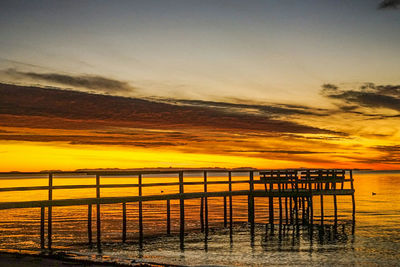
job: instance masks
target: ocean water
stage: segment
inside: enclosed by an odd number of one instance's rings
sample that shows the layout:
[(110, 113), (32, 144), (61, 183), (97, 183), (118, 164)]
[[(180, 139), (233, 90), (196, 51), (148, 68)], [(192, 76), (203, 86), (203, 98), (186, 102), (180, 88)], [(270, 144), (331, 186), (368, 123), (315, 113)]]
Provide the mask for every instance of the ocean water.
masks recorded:
[[(351, 219), (351, 196), (338, 196), (338, 225), (334, 226), (332, 197), (324, 197), (324, 225), (320, 225), (319, 197), (314, 198), (314, 228), (302, 227), (298, 231), (291, 226), (287, 227), (279, 234), (277, 229), (272, 233), (266, 226), (268, 219), (268, 201), (264, 198), (255, 198), (255, 217), (256, 225), (253, 233), (247, 223), (247, 197), (233, 197), (233, 232), (231, 236), (228, 228), (223, 228), (223, 198), (209, 198), (209, 220), (210, 230), (207, 237), (201, 232), (199, 219), (200, 199), (185, 201), (186, 232), (184, 249), (180, 249), (179, 234), (179, 201), (171, 201), (172, 235), (166, 236), (166, 201), (143, 202), (145, 236), (142, 249), (138, 243), (138, 203), (127, 203), (127, 244), (121, 243), (122, 220), (122, 208), (121, 204), (101, 205), (103, 253), (98, 256), (96, 248), (89, 248), (87, 242), (87, 206), (53, 207), (53, 250), (75, 253), (76, 257), (90, 258), (96, 260), (126, 262), (138, 261), (197, 266), (202, 265), (221, 266), (310, 265), (340, 265), (395, 266), (400, 265), (400, 180), (400, 174), (376, 173), (355, 173), (356, 220), (354, 225)], [(30, 209), (0, 210), (0, 250), (5, 251), (39, 252), (40, 208)], [(43, 200), (47, 198), (47, 191), (32, 191), (30, 192), (0, 192), (0, 202), (32, 200)], [(4, 176), (0, 181), (0, 187), (47, 185), (47, 180), (43, 177), (25, 177), (21, 179), (8, 179)], [(55, 190), (53, 199), (95, 197), (95, 189)], [(94, 177), (58, 177), (54, 178), (54, 185), (79, 184), (95, 184)], [(101, 196), (118, 196), (137, 195), (137, 188), (125, 188), (121, 189), (101, 189)], [(170, 187), (144, 188), (144, 195), (174, 193), (178, 191), (178, 186)], [(102, 183), (137, 183), (137, 177), (111, 177), (102, 179)], [(171, 175), (167, 177), (144, 176), (144, 183), (163, 181), (177, 182), (179, 178)], [(228, 190), (227, 185), (209, 185), (209, 191)], [(185, 186), (185, 192), (194, 192), (203, 190), (201, 186)], [(209, 175), (209, 181), (228, 179), (220, 174)], [(95, 209), (93, 208), (93, 242), (96, 238)], [(232, 190), (247, 189), (248, 185), (235, 183)], [(184, 181), (200, 181), (201, 177), (192, 175)], [(233, 180), (244, 180), (248, 178), (236, 174)], [(275, 209), (277, 219), (277, 205)]]

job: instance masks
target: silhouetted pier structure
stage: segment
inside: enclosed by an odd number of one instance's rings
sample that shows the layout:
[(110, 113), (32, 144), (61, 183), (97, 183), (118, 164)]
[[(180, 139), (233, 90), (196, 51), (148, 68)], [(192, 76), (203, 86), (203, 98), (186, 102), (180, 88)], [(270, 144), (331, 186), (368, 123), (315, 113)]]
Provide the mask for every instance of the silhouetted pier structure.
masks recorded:
[[(355, 220), (355, 202), (352, 170), (338, 169), (287, 169), (283, 170), (227, 169), (203, 169), (199, 170), (125, 171), (87, 171), (65, 172), (22, 172), (0, 173), (0, 175), (10, 177), (18, 177), (22, 175), (48, 175), (48, 186), (16, 187), (0, 188), (0, 192), (43, 190), (48, 190), (48, 200), (9, 202), (0, 202), (0, 210), (30, 208), (40, 208), (40, 243), (43, 250), (52, 250), (52, 207), (86, 205), (88, 209), (87, 229), (88, 245), (93, 246), (92, 219), (92, 210), (94, 205), (96, 209), (96, 243), (99, 254), (101, 250), (102, 237), (101, 216), (101, 205), (106, 204), (121, 204), (122, 212), (121, 221), (122, 225), (121, 242), (127, 242), (127, 214), (126, 203), (138, 202), (138, 227), (139, 233), (138, 242), (141, 249), (143, 242), (143, 212), (142, 203), (148, 201), (165, 201), (166, 217), (166, 233), (171, 234), (171, 200), (179, 200), (179, 228), (181, 248), (184, 249), (185, 227), (185, 200), (192, 199), (200, 199), (200, 210), (199, 215), (201, 230), (207, 237), (209, 230), (208, 198), (223, 198), (223, 226), (229, 228), (231, 236), (233, 229), (233, 196), (247, 196), (248, 202), (248, 222), (253, 230), (255, 223), (255, 198), (266, 198), (269, 204), (268, 221), (267, 227), (273, 232), (276, 224), (279, 228), (279, 233), (290, 226), (297, 227), (301, 225), (314, 225), (314, 202), (318, 197), (320, 201), (320, 226), (324, 225), (324, 197), (332, 196), (334, 205), (334, 221), (336, 225), (338, 215), (337, 196), (351, 196), (352, 202), (352, 219)], [(95, 177), (96, 185), (53, 185), (53, 178), (58, 175), (86, 175)], [(90, 189), (96, 189), (96, 197), (90, 198), (68, 199), (53, 199), (53, 191), (61, 189)], [(138, 195), (111, 197), (102, 197), (100, 191), (105, 188), (138, 188)], [(179, 187), (179, 193), (143, 195), (143, 187), (175, 186)], [(137, 183), (127, 184), (101, 184), (101, 177), (111, 177), (109, 176), (126, 177), (137, 177)], [(179, 182), (144, 183), (145, 175), (177, 175)], [(217, 173), (228, 178), (224, 181), (208, 181), (208, 173)], [(225, 191), (208, 192), (208, 185), (227, 185), (229, 189)], [(201, 173), (203, 181), (185, 181), (185, 174), (193, 174)], [(184, 187), (190, 185), (203, 185), (203, 190), (196, 192), (185, 192)], [(248, 173), (248, 178), (239, 180), (233, 180), (232, 175), (237, 173)], [(248, 190), (233, 190), (232, 184), (248, 184)], [(278, 209), (279, 223), (275, 223), (274, 201), (278, 201)], [(46, 210), (47, 208), (47, 247), (45, 236)], [(254, 189), (258, 185), (262, 185), (264, 189)]]

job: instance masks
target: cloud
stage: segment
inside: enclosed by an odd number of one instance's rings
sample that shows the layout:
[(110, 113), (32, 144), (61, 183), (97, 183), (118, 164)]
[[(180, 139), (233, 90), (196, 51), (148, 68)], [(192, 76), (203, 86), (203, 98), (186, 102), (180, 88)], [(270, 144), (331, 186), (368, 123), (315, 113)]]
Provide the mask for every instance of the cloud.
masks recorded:
[(400, 164), (400, 145), (378, 145), (380, 146), (376, 146), (370, 147), (373, 149), (379, 151), (383, 153), (381, 156), (365, 160), (363, 161), (366, 163), (371, 163), (392, 164)]
[(126, 82), (121, 81), (100, 76), (96, 75), (70, 75), (54, 73), (45, 73), (27, 72), (23, 72), (13, 69), (8, 69), (5, 73), (12, 77), (19, 77), (28, 78), (32, 79), (36, 81), (43, 81), (57, 84), (67, 86), (71, 86), (75, 88), (79, 88), (96, 91), (100, 92), (113, 94), (118, 93), (132, 93), (135, 89)]
[(378, 7), (380, 9), (397, 9), (400, 5), (400, 0), (383, 0), (385, 1), (381, 1)]
[(247, 153), (268, 153), (287, 154), (299, 155), (314, 154), (319, 154), (334, 153), (332, 152), (326, 152), (310, 151), (292, 150), (276, 150), (270, 149), (272, 150), (224, 150), (227, 152)]
[[(351, 90), (342, 89), (334, 85), (330, 84), (324, 84), (321, 91), (322, 95), (335, 100), (340, 100), (341, 102), (340, 108), (344, 111), (356, 113), (359, 107), (372, 108), (374, 109), (379, 108), (383, 108), (392, 110), (400, 112), (400, 85), (376, 85), (372, 83), (366, 83), (356, 89), (349, 89)], [(374, 114), (377, 116), (383, 116), (378, 114)]]
[[(167, 102), (183, 105), (204, 107), (221, 109), (227, 112), (245, 112), (274, 117), (272, 116), (303, 115), (325, 116), (329, 116), (329, 111), (325, 109), (321, 109), (298, 105), (276, 104), (252, 104), (240, 103), (220, 102), (214, 101), (194, 100), (172, 99), (167, 100)], [(245, 101), (238, 99), (234, 100), (243, 102)]]
[(100, 129), (106, 127), (128, 127), (152, 129), (203, 129), (221, 131), (229, 131), (237, 133), (246, 133), (251, 132), (329, 134), (335, 135), (340, 133), (287, 120), (273, 119), (268, 116), (241, 112), (229, 112), (208, 106), (185, 106), (159, 102), (143, 99), (91, 94), (82, 92), (0, 84), (0, 114), (3, 114), (3, 124), (18, 126), (18, 120), (22, 120), (19, 127), (27, 124), (37, 128), (70, 127), (80, 129), (85, 128)]

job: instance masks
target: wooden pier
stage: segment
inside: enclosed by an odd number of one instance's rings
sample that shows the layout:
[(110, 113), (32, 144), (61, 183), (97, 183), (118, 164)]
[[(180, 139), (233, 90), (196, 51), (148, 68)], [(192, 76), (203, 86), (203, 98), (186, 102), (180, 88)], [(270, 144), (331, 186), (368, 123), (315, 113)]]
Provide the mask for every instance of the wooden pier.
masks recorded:
[[(209, 225), (208, 198), (223, 198), (223, 226), (228, 227), (231, 237), (233, 230), (233, 202), (235, 196), (246, 196), (248, 203), (247, 213), (249, 225), (254, 232), (255, 216), (255, 198), (265, 198), (269, 202), (268, 228), (273, 232), (276, 225), (281, 233), (283, 227), (291, 225), (295, 227), (314, 224), (314, 201), (319, 197), (320, 205), (320, 225), (324, 225), (324, 197), (332, 196), (334, 204), (334, 222), (337, 223), (337, 196), (351, 196), (352, 204), (352, 219), (355, 220), (355, 204), (353, 178), (353, 170), (335, 169), (296, 169), (274, 170), (213, 169), (207, 170), (140, 171), (98, 171), (60, 172), (0, 173), (0, 176), (13, 177), (17, 178), (23, 175), (48, 175), (48, 185), (46, 186), (0, 188), (0, 192), (48, 190), (48, 200), (34, 201), (0, 202), (0, 210), (9, 209), (40, 208), (40, 244), (42, 249), (51, 251), (53, 238), (52, 217), (52, 207), (83, 205), (87, 206), (87, 235), (89, 247), (93, 247), (92, 218), (93, 205), (96, 209), (96, 245), (98, 252), (102, 253), (101, 205), (106, 204), (122, 204), (122, 214), (121, 219), (122, 225), (121, 242), (127, 242), (127, 203), (138, 202), (138, 242), (141, 249), (144, 237), (143, 226), (143, 212), (142, 203), (149, 201), (166, 201), (166, 233), (171, 235), (171, 200), (179, 200), (179, 233), (181, 248), (184, 249), (185, 229), (185, 200), (192, 199), (201, 199), (199, 218), (202, 232), (207, 236), (209, 232)], [(86, 175), (95, 177), (95, 185), (53, 185), (53, 179), (58, 175)], [(96, 195), (92, 198), (66, 199), (53, 199), (53, 191), (63, 189), (90, 189), (96, 189)], [(101, 190), (107, 188), (138, 188), (138, 195), (133, 195), (113, 197), (101, 197)], [(143, 195), (143, 187), (167, 187), (174, 186), (179, 188), (179, 193)], [(177, 175), (178, 182), (143, 183), (147, 175)], [(127, 184), (101, 184), (101, 177), (136, 177), (138, 182)], [(228, 185), (228, 191), (208, 191), (208, 185)], [(198, 192), (185, 192), (184, 187), (190, 185), (203, 185), (203, 189)], [(208, 177), (210, 173), (216, 173), (220, 176), (226, 176), (226, 180), (220, 181), (209, 181)], [(201, 181), (185, 181), (185, 175), (192, 175), (199, 174), (203, 177)], [(233, 190), (233, 184), (244, 184), (249, 187), (245, 190)], [(278, 200), (279, 219), (275, 220), (274, 204)], [(45, 234), (46, 210), (47, 208), (47, 248)], [(239, 172), (242, 178), (238, 180), (231, 178)]]

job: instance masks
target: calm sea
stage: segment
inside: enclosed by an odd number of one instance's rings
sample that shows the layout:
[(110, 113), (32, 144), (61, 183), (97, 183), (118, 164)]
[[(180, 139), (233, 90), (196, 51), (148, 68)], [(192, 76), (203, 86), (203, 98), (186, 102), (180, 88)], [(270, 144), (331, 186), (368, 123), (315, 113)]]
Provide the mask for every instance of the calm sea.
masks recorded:
[[(207, 238), (199, 231), (200, 225), (199, 218), (200, 200), (185, 200), (186, 230), (185, 249), (181, 250), (179, 244), (179, 201), (171, 201), (172, 235), (166, 237), (166, 202), (143, 202), (145, 243), (140, 251), (136, 241), (138, 237), (138, 207), (137, 203), (127, 204), (127, 214), (128, 244), (121, 244), (122, 218), (122, 205), (102, 205), (102, 227), (103, 253), (102, 257), (96, 256), (96, 250), (87, 247), (87, 206), (61, 207), (53, 207), (53, 249), (72, 252), (78, 257), (125, 262), (137, 261), (187, 265), (237, 266), (294, 265), (338, 265), (395, 266), (400, 264), (400, 174), (376, 173), (355, 173), (356, 202), (356, 225), (351, 224), (351, 196), (338, 196), (339, 223), (337, 228), (333, 228), (333, 205), (331, 197), (324, 197), (325, 219), (324, 228), (315, 225), (312, 236), (307, 229), (300, 229), (300, 233), (291, 229), (284, 231), (283, 235), (272, 234), (264, 227), (268, 220), (268, 207), (266, 198), (256, 198), (256, 226), (253, 236), (247, 224), (247, 197), (233, 197), (234, 223), (233, 235), (229, 236), (229, 230), (223, 228), (223, 198), (209, 198), (209, 217), (210, 231)], [(5, 251), (39, 252), (40, 209), (0, 210), (0, 250)], [(0, 192), (0, 202), (32, 200), (46, 200), (47, 191), (33, 191), (29, 192)], [(47, 185), (47, 180), (43, 177), (25, 177), (21, 179), (8, 179), (4, 177), (0, 180), (0, 187)], [(95, 189), (55, 190), (53, 199), (95, 197)], [(81, 184), (95, 184), (94, 177), (57, 177), (53, 185)], [(121, 189), (101, 189), (101, 196), (118, 196), (137, 195), (137, 188), (125, 188)], [(173, 193), (178, 191), (178, 186), (171, 187), (144, 188), (144, 195)], [(121, 178), (102, 178), (102, 183), (137, 183), (136, 177)], [(176, 176), (168, 177), (144, 177), (144, 183), (151, 183), (161, 181), (179, 181)], [(314, 201), (315, 205), (314, 219), (317, 224), (320, 215), (318, 201)], [(227, 186), (209, 185), (209, 191), (228, 190)], [(185, 192), (201, 191), (201, 186), (185, 186)], [(234, 184), (233, 190), (248, 189), (246, 185)], [(209, 177), (209, 181), (228, 179), (219, 175)], [(200, 181), (200, 177), (186, 177), (184, 181)], [(93, 208), (93, 232), (95, 241), (95, 210)], [(234, 179), (241, 180), (247, 178), (237, 175)]]

